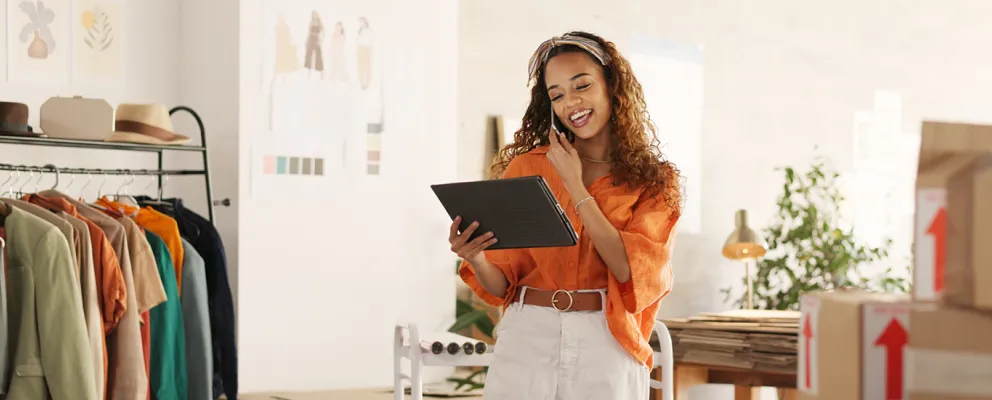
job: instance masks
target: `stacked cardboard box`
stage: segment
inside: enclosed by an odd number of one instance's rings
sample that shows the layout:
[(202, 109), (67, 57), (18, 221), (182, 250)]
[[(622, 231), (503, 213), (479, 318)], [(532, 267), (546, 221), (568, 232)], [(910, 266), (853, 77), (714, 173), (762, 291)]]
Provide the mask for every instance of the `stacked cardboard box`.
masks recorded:
[[(780, 372), (787, 373), (796, 371), (797, 328), (799, 321), (799, 313), (791, 311), (763, 310), (735, 310), (721, 313), (703, 313), (693, 317), (662, 319), (672, 337), (674, 356), (677, 363), (713, 366), (769, 372)], [(652, 338), (652, 346), (657, 345)]]
[(992, 399), (992, 126), (939, 122), (923, 122), (917, 177), (913, 296), (851, 292), (813, 293), (802, 298), (797, 385), (802, 399), (871, 400), (909, 399), (914, 400), (965, 400)]

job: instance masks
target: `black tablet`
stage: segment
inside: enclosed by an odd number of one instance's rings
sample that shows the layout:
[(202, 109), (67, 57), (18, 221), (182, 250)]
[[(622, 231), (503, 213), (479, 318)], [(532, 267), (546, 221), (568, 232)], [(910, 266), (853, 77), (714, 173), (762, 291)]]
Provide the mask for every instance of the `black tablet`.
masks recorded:
[(491, 231), (498, 240), (489, 250), (500, 249), (575, 246), (578, 239), (575, 230), (543, 178), (539, 176), (523, 177), (431, 185), (432, 189), (452, 220), (457, 216), (462, 216), (459, 231), (465, 231), (473, 221), (479, 222), (479, 226), (473, 233), (470, 240)]

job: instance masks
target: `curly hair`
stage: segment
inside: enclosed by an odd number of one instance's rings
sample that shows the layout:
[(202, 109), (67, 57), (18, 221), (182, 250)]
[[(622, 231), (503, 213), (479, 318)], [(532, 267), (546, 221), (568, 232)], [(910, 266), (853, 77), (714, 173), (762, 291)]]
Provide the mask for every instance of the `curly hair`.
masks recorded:
[[(643, 195), (653, 198), (660, 196), (673, 211), (673, 218), (681, 213), (681, 194), (680, 173), (676, 166), (665, 159), (660, 149), (655, 126), (648, 113), (641, 86), (633, 74), (630, 64), (619, 52), (614, 44), (594, 34), (583, 32), (571, 32), (566, 35), (585, 37), (597, 41), (611, 60), (603, 68), (612, 105), (614, 129), (617, 144), (611, 155), (611, 170), (614, 186), (626, 185), (632, 189), (644, 187)], [(514, 134), (514, 140), (496, 154), (491, 169), (492, 177), (501, 177), (509, 164), (516, 156), (524, 154), (538, 147), (549, 144), (548, 132), (552, 129), (552, 121), (548, 117), (548, 111), (552, 106), (544, 80), (546, 62), (540, 67), (531, 91), (531, 98), (520, 127)], [(586, 52), (574, 45), (559, 45), (551, 50), (548, 60), (561, 53)]]

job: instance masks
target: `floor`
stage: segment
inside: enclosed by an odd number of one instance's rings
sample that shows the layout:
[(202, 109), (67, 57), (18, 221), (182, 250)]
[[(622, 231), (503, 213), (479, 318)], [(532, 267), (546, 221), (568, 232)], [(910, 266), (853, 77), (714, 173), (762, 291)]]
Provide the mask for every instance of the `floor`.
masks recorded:
[[(369, 389), (367, 390), (356, 390), (304, 393), (282, 392), (251, 394), (246, 394), (238, 397), (242, 400), (394, 400), (394, 395), (391, 389)], [(481, 399), (481, 395), (475, 396), (457, 397), (461, 399), (476, 400)], [(409, 394), (405, 398), (410, 399)]]
[(238, 396), (242, 400), (344, 400), (394, 400), (392, 391), (387, 389), (382, 390), (355, 390), (306, 393), (281, 392), (258, 394), (249, 394)]

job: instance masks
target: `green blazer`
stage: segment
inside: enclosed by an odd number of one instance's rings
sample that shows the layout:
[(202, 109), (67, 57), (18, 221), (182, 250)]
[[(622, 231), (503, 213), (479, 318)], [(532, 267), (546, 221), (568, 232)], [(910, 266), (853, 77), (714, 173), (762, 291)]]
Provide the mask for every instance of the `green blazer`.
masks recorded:
[(7, 400), (51, 399), (56, 400), (95, 400), (99, 398), (94, 377), (92, 356), (89, 349), (83, 311), (81, 290), (75, 278), (74, 261), (68, 242), (58, 228), (36, 216), (11, 206), (11, 214), (6, 218), (7, 252), (7, 282), (9, 350), (12, 354), (12, 375), (6, 396)]

